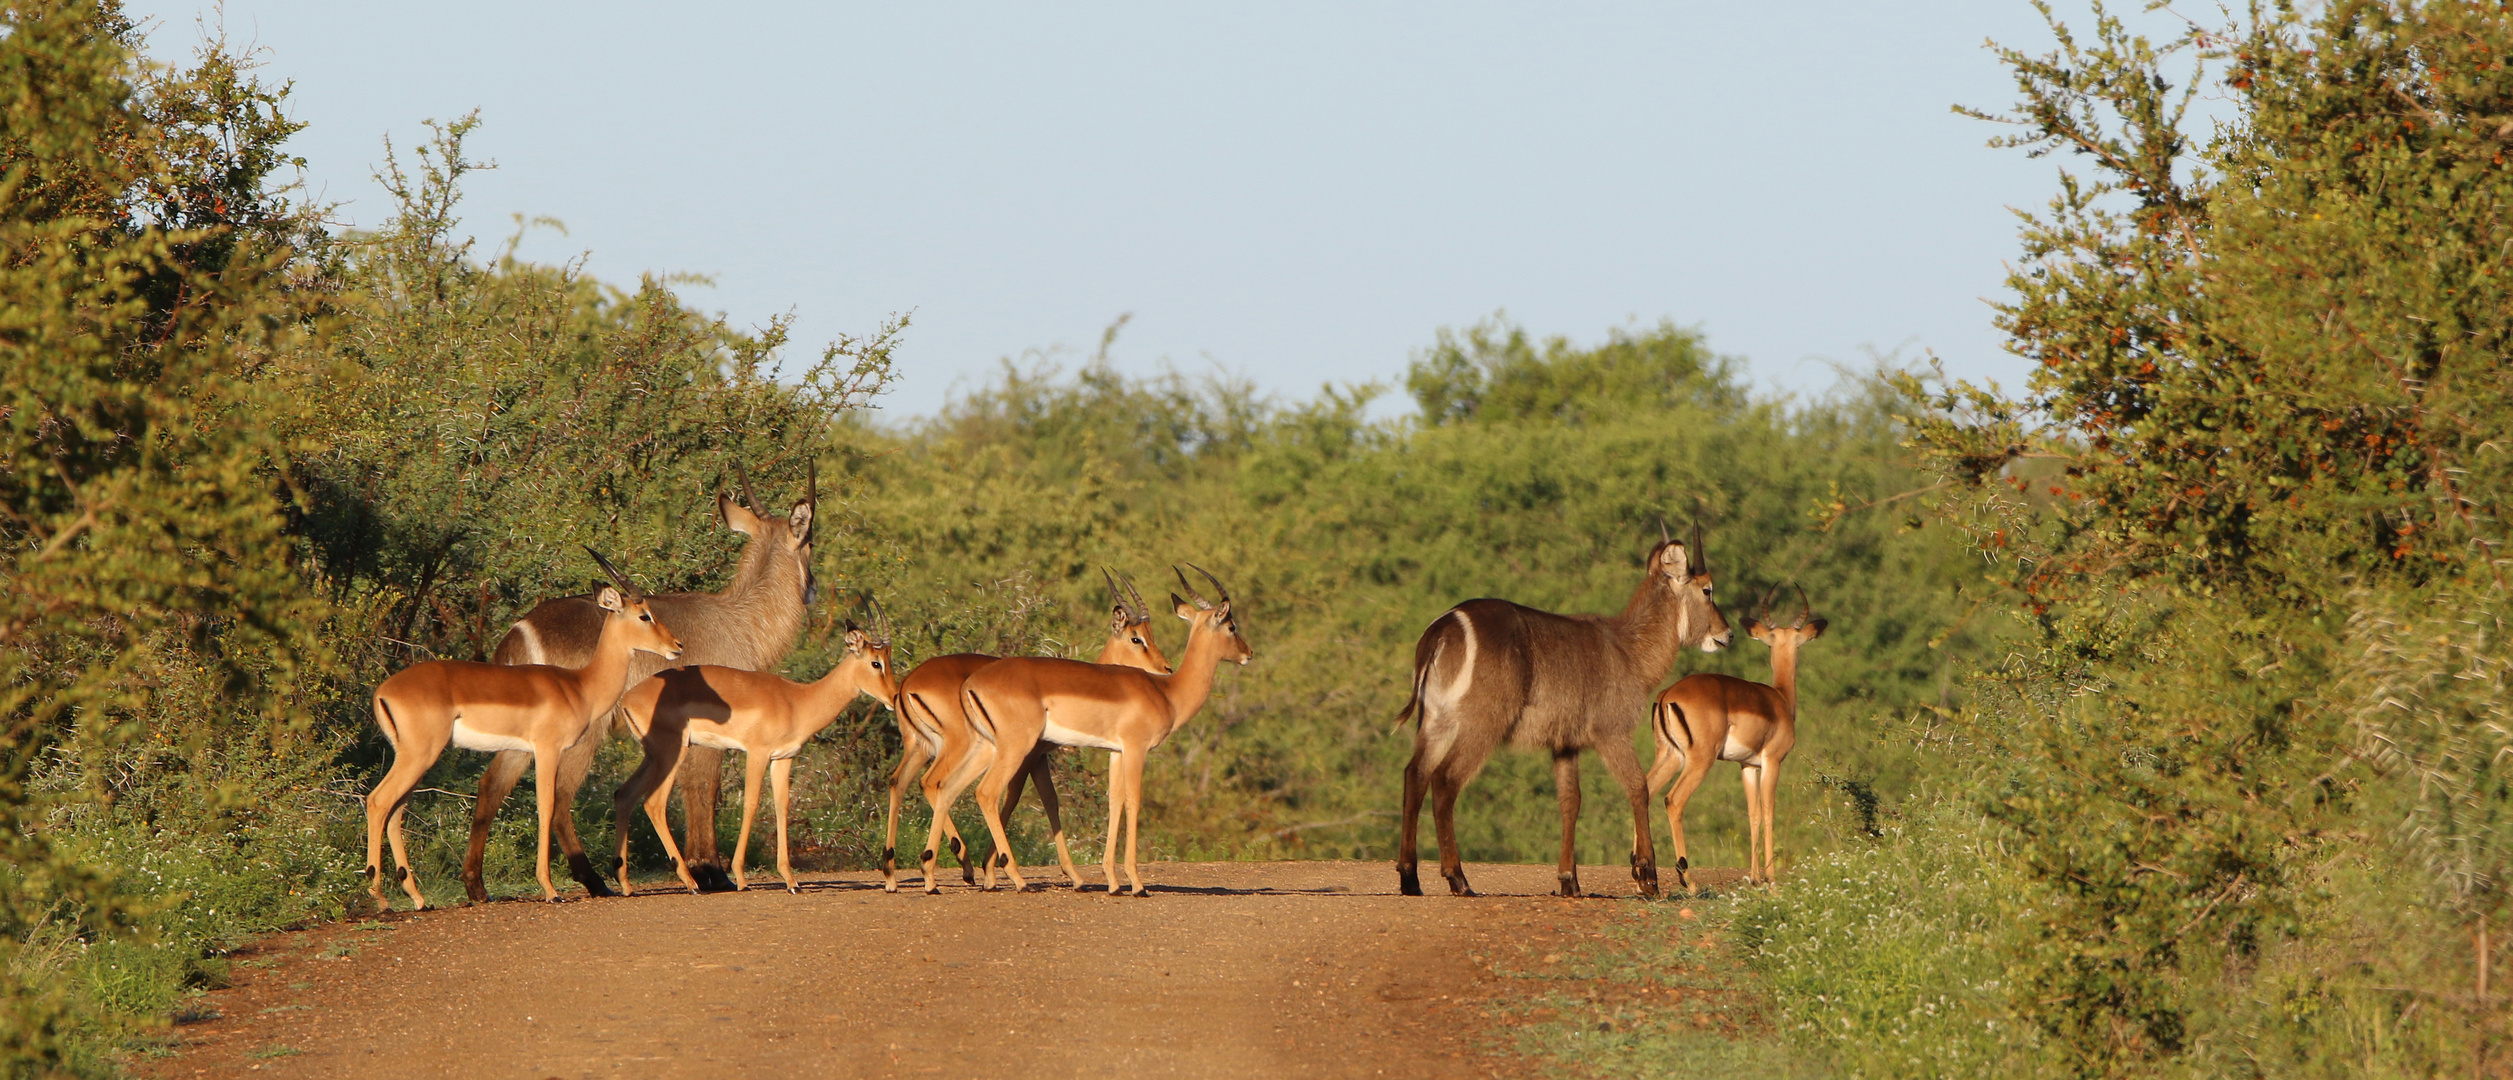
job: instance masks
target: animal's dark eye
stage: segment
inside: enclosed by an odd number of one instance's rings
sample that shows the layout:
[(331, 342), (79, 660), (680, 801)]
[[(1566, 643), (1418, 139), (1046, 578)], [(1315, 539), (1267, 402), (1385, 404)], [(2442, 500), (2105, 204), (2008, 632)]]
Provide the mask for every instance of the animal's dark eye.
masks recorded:
[(1143, 645), (1144, 643), (1142, 639), (1138, 637), (1132, 639), (1132, 643), (1138, 645)]
[(883, 666), (882, 662), (878, 661), (873, 661), (871, 666), (877, 670), (881, 669)]
[(650, 613), (641, 613), (640, 617), (641, 621), (648, 622), (652, 621)]

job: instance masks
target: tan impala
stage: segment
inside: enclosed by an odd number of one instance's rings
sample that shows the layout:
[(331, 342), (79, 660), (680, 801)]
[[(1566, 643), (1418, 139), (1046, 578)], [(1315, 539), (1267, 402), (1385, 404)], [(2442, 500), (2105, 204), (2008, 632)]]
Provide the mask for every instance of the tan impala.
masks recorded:
[(789, 783), (793, 762), (800, 750), (860, 693), (888, 706), (898, 698), (886, 626), (878, 639), (849, 623), (845, 629), (843, 657), (823, 678), (804, 685), (770, 674), (709, 665), (690, 666), (660, 673), (627, 692), (621, 712), (645, 748), (645, 760), (615, 796), (621, 892), (634, 892), (626, 873), (632, 809), (641, 801), (682, 882), (695, 894), (700, 888), (669, 831), (664, 812), (673, 779), (693, 745), (746, 754), (743, 813), (731, 869), (737, 889), (747, 890), (746, 850), (756, 815), (762, 773), (769, 775), (776, 812), (777, 869), (789, 892), (798, 891), (788, 855)]
[(1774, 796), (1779, 769), (1794, 745), (1798, 697), (1799, 647), (1823, 634), (1828, 622), (1812, 615), (1801, 588), (1801, 610), (1792, 626), (1780, 627), (1765, 622), (1770, 595), (1766, 594), (1761, 615), (1745, 621), (1746, 632), (1772, 649), (1773, 681), (1768, 685), (1721, 674), (1705, 673), (1686, 677), (1659, 695), (1652, 713), (1658, 749), (1648, 780), (1652, 790), (1681, 774), (1665, 796), (1679, 885), (1690, 889), (1682, 813), (1715, 760), (1739, 762), (1749, 815), (1748, 881), (1772, 879)]
[(1137, 897), (1145, 894), (1135, 863), (1145, 757), (1199, 711), (1211, 693), (1217, 666), (1225, 660), (1246, 664), (1253, 654), (1235, 619), (1227, 589), (1209, 573), (1196, 568), (1219, 592), (1219, 604), (1207, 601), (1178, 574), (1193, 603), (1171, 596), (1176, 614), (1189, 623), (1189, 637), (1175, 675), (1053, 658), (1002, 659), (970, 675), (962, 692), (976, 730), (995, 744), (995, 757), (978, 789), (979, 808), (985, 814), (996, 853), (987, 861), (986, 887), (992, 889), (995, 869), (1005, 869), (1017, 892), (1027, 886), (1012, 858), (1003, 822), (1004, 796), (1034, 748), (1043, 743), (1113, 750), (1108, 791), (1110, 818), (1103, 868), (1112, 896), (1117, 890), (1117, 845), (1121, 822), (1126, 832), (1125, 876)]
[[(886, 891), (897, 891), (895, 855), (897, 816), (903, 790), (914, 770), (922, 769), (919, 785), (931, 811), (928, 838), (920, 856), (925, 893), (938, 893), (935, 875), (939, 844), (946, 836), (968, 882), (975, 884), (971, 854), (951, 819), (950, 808), (993, 762), (994, 745), (973, 731), (962, 703), (961, 688), (967, 676), (1001, 658), (982, 654), (953, 654), (929, 659), (903, 679), (897, 708), (903, 744), (902, 760), (892, 779), (888, 836), (883, 863)], [(1150, 610), (1132, 584), (1103, 568), (1113, 596), (1110, 633), (1095, 662), (1168, 675), (1172, 669), (1149, 632)], [(1060, 864), (1070, 885), (1082, 883), (1070, 856), (1049, 758), (1052, 745), (1035, 747), (1023, 771), (1012, 780), (1002, 812), (1007, 817), (1017, 807), (1024, 778), (1036, 784)]]
[(594, 720), (615, 708), (626, 688), (632, 651), (650, 652), (670, 661), (683, 653), (680, 641), (655, 617), (642, 594), (597, 553), (588, 550), (613, 582), (593, 599), (604, 616), (589, 662), (577, 669), (534, 664), (515, 666), (451, 660), (428, 661), (402, 670), (380, 684), (373, 697), (374, 718), (395, 755), (387, 773), (367, 798), (367, 865), (371, 892), (380, 910), (390, 910), (383, 889), (380, 846), (387, 833), (401, 883), (417, 909), (428, 906), (406, 856), (402, 820), (410, 794), (448, 746), (488, 752), (529, 752), (535, 772), (538, 821), (538, 877), (547, 901), (557, 899), (550, 872), (551, 831), (561, 755), (585, 739)]

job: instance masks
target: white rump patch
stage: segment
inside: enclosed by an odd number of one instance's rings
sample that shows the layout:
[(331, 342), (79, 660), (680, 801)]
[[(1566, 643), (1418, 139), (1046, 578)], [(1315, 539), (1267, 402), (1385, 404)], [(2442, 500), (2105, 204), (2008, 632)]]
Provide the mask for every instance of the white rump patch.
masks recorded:
[(518, 621), (513, 626), (513, 630), (519, 633), (522, 644), (522, 663), (536, 665), (547, 664), (548, 662), (538, 631), (527, 621)]
[(1429, 666), (1424, 688), (1422, 731), (1425, 744), (1424, 766), (1435, 766), (1444, 760), (1454, 743), (1459, 727), (1455, 714), (1471, 690), (1479, 651), (1475, 629), (1470, 619), (1461, 611), (1453, 611), (1447, 614), (1459, 624), (1465, 644), (1462, 657), (1452, 677), (1444, 684), (1437, 678), (1445, 653), (1444, 649), (1435, 653)]
[(513, 750), (530, 752), (535, 748), (528, 740), (517, 737), (483, 732), (469, 726), (464, 719), (458, 718), (452, 728), (452, 744), (457, 748), (494, 753)]

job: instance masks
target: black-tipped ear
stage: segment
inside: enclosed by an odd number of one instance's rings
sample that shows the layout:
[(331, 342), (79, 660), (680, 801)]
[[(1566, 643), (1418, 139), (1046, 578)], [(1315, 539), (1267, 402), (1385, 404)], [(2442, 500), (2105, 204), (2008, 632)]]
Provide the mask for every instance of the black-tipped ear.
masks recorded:
[(1196, 617), (1200, 609), (1183, 599), (1173, 592), (1171, 596), (1175, 612), (1178, 618), (1192, 622)]
[(1827, 619), (1817, 618), (1809, 622), (1805, 628), (1807, 634), (1803, 640), (1811, 641), (1822, 635), (1826, 628), (1828, 623)]

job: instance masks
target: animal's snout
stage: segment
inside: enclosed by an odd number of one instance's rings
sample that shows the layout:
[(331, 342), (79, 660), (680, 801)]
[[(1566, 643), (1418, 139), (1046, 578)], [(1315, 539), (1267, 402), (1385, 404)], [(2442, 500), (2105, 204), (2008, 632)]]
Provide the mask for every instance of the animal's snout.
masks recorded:
[(1702, 642), (1701, 649), (1706, 653), (1717, 653), (1728, 647), (1732, 643), (1733, 631), (1724, 631), (1718, 634), (1708, 637)]

